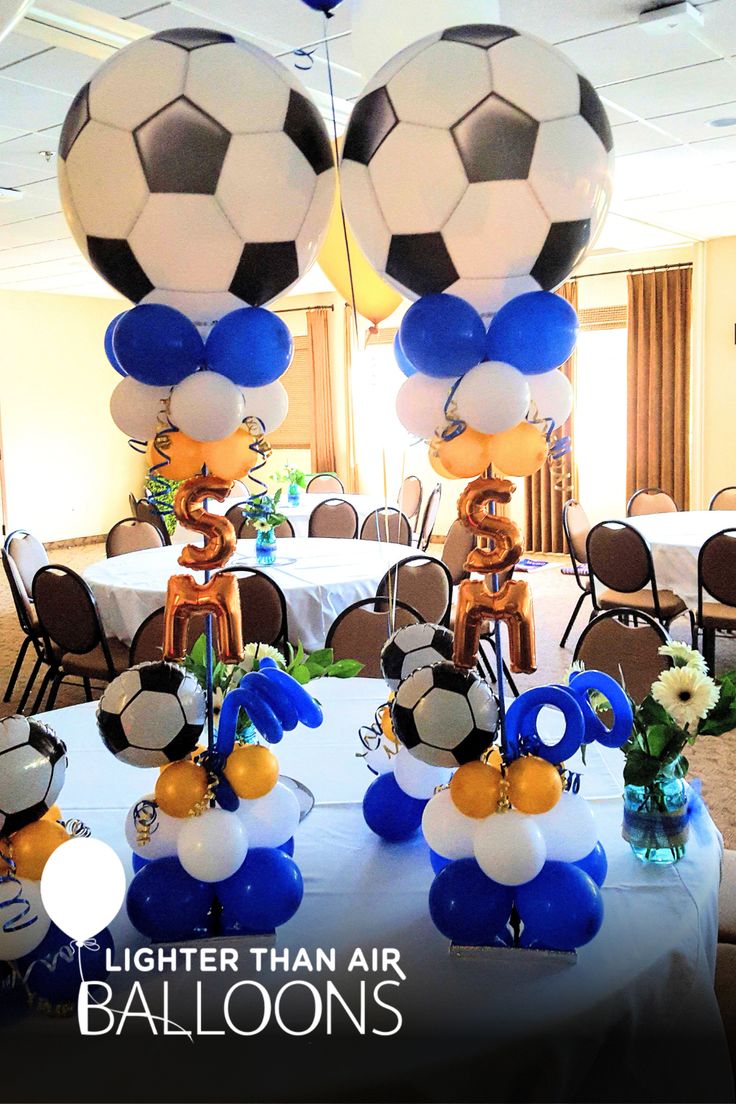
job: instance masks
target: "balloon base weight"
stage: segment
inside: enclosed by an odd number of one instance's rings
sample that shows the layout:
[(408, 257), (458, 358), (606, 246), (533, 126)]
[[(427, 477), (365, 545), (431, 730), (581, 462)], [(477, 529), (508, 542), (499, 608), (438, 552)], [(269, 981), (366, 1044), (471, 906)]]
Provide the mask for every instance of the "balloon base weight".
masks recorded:
[(156, 950), (173, 951), (190, 948), (200, 951), (209, 948), (217, 950), (221, 948), (256, 947), (270, 947), (276, 945), (276, 930), (260, 934), (250, 933), (235, 933), (228, 935), (173, 942), (155, 943)]
[(532, 948), (493, 946), (470, 946), (452, 942), (448, 950), (451, 957), (481, 961), (511, 969), (518, 975), (522, 972), (537, 975), (541, 972), (553, 973), (577, 964), (577, 952)]

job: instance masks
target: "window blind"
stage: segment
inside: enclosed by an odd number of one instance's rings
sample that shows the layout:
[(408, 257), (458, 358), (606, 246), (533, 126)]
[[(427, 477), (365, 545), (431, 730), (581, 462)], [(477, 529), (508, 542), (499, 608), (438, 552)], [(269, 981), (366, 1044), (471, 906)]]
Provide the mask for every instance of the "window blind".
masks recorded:
[(289, 399), (289, 411), (286, 419), (280, 428), (268, 435), (269, 442), (275, 448), (296, 448), (309, 449), (311, 445), (313, 426), (313, 366), (309, 338), (305, 336), (296, 336), (294, 340), (294, 355), (291, 365), (280, 381), (285, 386)]

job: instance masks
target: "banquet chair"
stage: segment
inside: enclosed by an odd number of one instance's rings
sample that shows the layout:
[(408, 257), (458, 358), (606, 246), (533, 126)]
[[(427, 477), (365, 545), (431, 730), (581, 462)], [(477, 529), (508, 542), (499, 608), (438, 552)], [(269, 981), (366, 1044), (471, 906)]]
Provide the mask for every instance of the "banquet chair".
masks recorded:
[(43, 640), (32, 599), (26, 591), (16, 563), (7, 550), (7, 546), (13, 535), (12, 533), (2, 549), (3, 567), (7, 578), (19, 625), (23, 637), (5, 692), (3, 700), (7, 702), (11, 699), (29, 649), (33, 648), (35, 656), (34, 664), (23, 691), (17, 711), (22, 712), (26, 705), (29, 696), (42, 665), (47, 662)]
[(10, 533), (5, 541), (5, 547), (9, 555), (16, 565), (21, 581), (27, 595), (31, 599), (33, 582), (36, 572), (49, 563), (46, 551), (42, 543), (27, 531), (19, 529)]
[(736, 511), (736, 486), (730, 486), (722, 488), (712, 498), (709, 505), (709, 510), (721, 510)]
[(107, 559), (145, 549), (164, 547), (164, 541), (159, 529), (148, 522), (139, 521), (133, 517), (123, 519), (115, 524), (107, 535), (105, 548)]
[[(160, 662), (163, 657), (163, 646), (165, 609), (162, 607), (149, 615), (141, 624), (134, 635), (129, 652), (129, 667), (145, 662)], [(190, 618), (186, 626), (187, 640), (187, 652), (191, 651), (198, 638), (204, 633), (206, 625), (206, 615), (197, 615)]]
[(408, 545), (412, 545), (412, 532), (411, 523), (407, 515), (395, 507), (381, 507), (372, 511), (365, 519), (361, 527), (359, 539), (380, 542)]
[(671, 660), (659, 654), (659, 648), (671, 640), (667, 631), (653, 616), (640, 611), (633, 618), (629, 608), (608, 609), (594, 617), (583, 630), (574, 650), (574, 662), (581, 662), (587, 670), (600, 670), (621, 684), (638, 706), (650, 692), (652, 684), (663, 670), (671, 665)]
[(586, 542), (587, 561), (590, 573), (591, 595), (594, 610), (597, 614), (603, 610), (625, 607), (632, 611), (641, 611), (651, 615), (666, 627), (681, 614), (687, 612), (690, 616), (693, 644), (696, 640), (695, 618), (682, 599), (671, 590), (660, 590), (657, 586), (651, 550), (646, 540), (633, 526), (621, 521), (609, 520), (598, 523), (590, 530)]
[(446, 536), (441, 555), (442, 562), (448, 567), (454, 586), (469, 576), (469, 572), (465, 569), (465, 562), (468, 556), (475, 546), (476, 542), (475, 534), (457, 518), (452, 524)]
[(321, 473), (312, 477), (306, 487), (306, 493), (345, 493), (345, 489), (343, 483), (335, 473)]
[(727, 528), (712, 535), (701, 547), (698, 559), (698, 596), (696, 622), (698, 632), (702, 634), (702, 651), (711, 673), (715, 672), (715, 658), (716, 636), (718, 631), (734, 632), (736, 628), (736, 528)]
[(402, 482), (397, 498), (398, 506), (414, 524), (415, 529), (418, 526), (423, 495), (423, 487), (420, 479), (414, 475), (408, 475)]
[(238, 536), (241, 528), (246, 521), (245, 508), (247, 504), (246, 499), (233, 505), (226, 511), (225, 516), (231, 523), (234, 527)]
[(163, 516), (160, 510), (152, 500), (144, 498), (137, 503), (135, 513), (136, 520), (149, 523), (160, 531), (164, 545), (168, 546), (171, 545), (171, 539)]
[(283, 592), (277, 583), (268, 574), (255, 568), (247, 567), (234, 567), (217, 573), (236, 574), (240, 594), (243, 634), (244, 643), (256, 642), (273, 645), (283, 652), (288, 641), (288, 618), (286, 600)]
[(442, 561), (425, 555), (412, 555), (397, 562), (384, 576), (378, 585), (377, 596), (386, 595), (387, 603), (376, 604), (376, 608), (390, 608), (397, 597), (419, 613), (424, 621), (449, 626), (453, 591), (453, 583), (450, 571)]
[(560, 647), (564, 647), (585, 599), (591, 595), (591, 587), (587, 567), (586, 540), (591, 528), (587, 515), (581, 505), (572, 498), (563, 506), (562, 519), (563, 530), (576, 584), (581, 592), (560, 641)]
[(352, 539), (357, 537), (358, 531), (358, 515), (353, 505), (342, 499), (332, 498), (319, 503), (312, 512), (309, 518), (308, 533), (309, 537), (338, 538)]
[(129, 507), (131, 516), (135, 516), (138, 502), (138, 500), (134, 493), (130, 492), (128, 496)]
[(335, 620), (328, 631), (325, 646), (333, 650), (334, 660), (354, 659), (364, 664), (359, 677), (372, 678), (381, 678), (380, 657), (383, 646), (396, 629), (412, 624), (422, 623), (423, 619), (419, 613), (403, 601), (397, 600), (393, 605), (392, 611), (376, 609), (376, 597), (357, 601), (345, 609)]
[(60, 565), (47, 565), (36, 574), (33, 585), (33, 598), (47, 655), (53, 660), (45, 676), (33, 707), (34, 714), (38, 710), (48, 687), (50, 693), (45, 707), (50, 710), (54, 707), (59, 687), (67, 678), (80, 677), (88, 701), (92, 700), (91, 681), (108, 683), (128, 667), (129, 650), (121, 641), (105, 636), (93, 594), (85, 581), (70, 568)]
[(427, 550), (432, 536), (436, 519), (440, 504), (442, 491), (441, 485), (438, 483), (434, 487), (429, 496), (426, 504), (417, 540), (417, 549), (423, 552)]
[[(241, 522), (239, 528), (236, 524), (236, 531), (237, 539), (242, 539), (255, 540), (257, 536), (257, 530), (251, 521), (246, 517)], [(292, 538), (296, 535), (290, 520), (286, 519), (274, 528), (274, 535), (278, 538)]]
[(670, 494), (658, 488), (644, 488), (634, 492), (627, 504), (626, 516), (629, 517), (659, 513), (678, 512), (678, 506)]

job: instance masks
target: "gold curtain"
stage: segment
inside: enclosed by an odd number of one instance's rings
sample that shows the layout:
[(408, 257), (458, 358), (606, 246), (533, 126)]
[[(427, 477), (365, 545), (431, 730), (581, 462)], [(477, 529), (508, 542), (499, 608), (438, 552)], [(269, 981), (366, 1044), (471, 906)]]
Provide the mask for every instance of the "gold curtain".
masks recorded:
[(689, 509), (690, 325), (692, 271), (691, 266), (628, 274), (628, 340), (627, 497), (640, 488), (657, 487), (671, 495), (681, 509)]
[(351, 304), (345, 304), (344, 313), (344, 379), (343, 384), (345, 400), (345, 463), (344, 480), (347, 491), (355, 493), (359, 491), (359, 476), (355, 430), (354, 412), (352, 388), (352, 360), (356, 337), (353, 310)]
[(307, 325), (313, 377), (313, 423), (312, 446), (312, 467), (315, 472), (336, 472), (336, 454), (329, 335), (329, 311), (325, 307), (307, 310)]
[[(548, 553), (565, 551), (562, 524), (562, 510), (565, 500), (575, 493), (573, 488), (575, 483), (573, 413), (565, 424), (556, 431), (556, 437), (570, 436), (572, 443), (572, 450), (565, 459), (565, 470), (571, 473), (565, 491), (555, 489), (555, 475), (546, 463), (540, 471), (526, 480), (525, 524), (525, 545), (528, 550)], [(574, 280), (565, 283), (557, 292), (577, 310), (578, 300), (578, 283)], [(575, 388), (576, 352), (560, 368)]]

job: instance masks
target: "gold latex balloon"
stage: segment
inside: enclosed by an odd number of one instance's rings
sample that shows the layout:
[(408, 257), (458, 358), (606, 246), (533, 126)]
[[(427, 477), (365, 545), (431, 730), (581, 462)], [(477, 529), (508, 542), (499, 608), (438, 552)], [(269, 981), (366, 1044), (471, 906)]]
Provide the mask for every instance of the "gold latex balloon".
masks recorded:
[(391, 743), (397, 744), (397, 738), (394, 732), (391, 717), (389, 705), (385, 705), (380, 712), (380, 724), (383, 735)]
[(244, 477), (263, 458), (250, 448), (256, 439), (244, 426), (240, 426), (233, 434), (218, 441), (206, 442), (202, 444), (203, 457), (209, 471), (226, 480), (231, 481)]
[(529, 476), (539, 471), (546, 461), (548, 452), (548, 446), (544, 435), (538, 427), (530, 423), (523, 422), (515, 427), (502, 433), (491, 436), (490, 461), (505, 475), (521, 477)]
[(214, 570), (225, 565), (235, 552), (237, 540), (234, 526), (226, 517), (206, 512), (203, 503), (210, 496), (223, 503), (232, 489), (232, 482), (212, 474), (191, 477), (178, 488), (174, 501), (174, 512), (177, 519), (186, 528), (204, 535), (206, 539), (204, 546), (187, 544), (177, 560), (182, 566), (202, 570)]
[(451, 480), (463, 478), (461, 476), (457, 476), (450, 472), (442, 463), (439, 457), (438, 449), (441, 442), (437, 439), (433, 439), (430, 445), (429, 450), (428, 457), (430, 465), (437, 475), (444, 479)]
[(275, 755), (263, 745), (237, 745), (228, 758), (224, 770), (224, 774), (237, 796), (243, 799), (255, 799), (266, 795), (275, 787), (279, 774), (279, 762)]
[(146, 461), (149, 469), (156, 467), (156, 473), (167, 480), (180, 481), (200, 473), (204, 463), (203, 444), (193, 440), (178, 430), (170, 433), (162, 433), (148, 443), (146, 454)]
[(450, 793), (455, 807), (466, 816), (474, 818), (485, 818), (496, 811), (501, 794), (502, 776), (500, 771), (496, 766), (486, 765), (482, 760), (463, 764), (454, 774), (450, 783)]
[(530, 755), (514, 760), (507, 768), (508, 796), (512, 806), (520, 812), (533, 815), (546, 813), (557, 804), (562, 794), (562, 780), (559, 772), (554, 765), (539, 757)]
[(440, 464), (455, 478), (472, 478), (480, 475), (490, 466), (493, 437), (478, 432), (469, 426), (457, 437), (448, 441), (440, 440), (437, 445), (437, 453)]
[(45, 813), (42, 819), (50, 821), (55, 823), (63, 819), (63, 815), (59, 806), (55, 804)]
[(20, 877), (35, 881), (40, 881), (45, 866), (51, 854), (71, 837), (61, 825), (40, 819), (15, 833), (11, 838), (12, 856), (16, 866), (15, 873)]
[(161, 773), (155, 787), (155, 800), (163, 812), (175, 818), (186, 818), (192, 811), (206, 796), (209, 783), (208, 774), (204, 767), (197, 765), (188, 759), (170, 764), (168, 768)]

